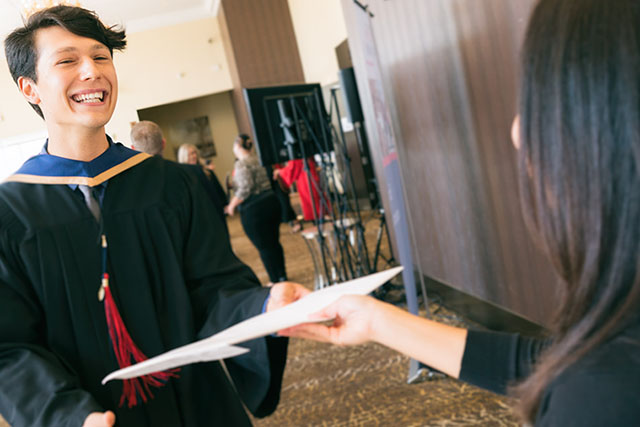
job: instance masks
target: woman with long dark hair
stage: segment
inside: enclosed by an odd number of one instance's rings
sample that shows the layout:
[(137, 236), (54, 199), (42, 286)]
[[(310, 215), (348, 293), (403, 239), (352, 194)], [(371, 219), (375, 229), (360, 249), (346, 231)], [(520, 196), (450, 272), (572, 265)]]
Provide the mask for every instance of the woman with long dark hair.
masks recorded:
[(366, 297), (345, 297), (317, 316), (336, 316), (333, 325), (306, 325), (282, 333), (344, 344), (355, 344), (373, 340), (407, 354), (451, 375), (501, 393), (509, 391), (518, 398), (518, 409), (524, 421), (540, 426), (640, 425), (640, 2), (633, 0), (587, 0), (573, 1), (541, 0), (532, 14), (523, 49), (519, 113), (511, 132), (518, 152), (521, 198), (525, 218), (532, 234), (549, 256), (558, 275), (561, 298), (549, 340), (536, 340), (517, 335), (459, 329), (414, 316), (397, 308)]

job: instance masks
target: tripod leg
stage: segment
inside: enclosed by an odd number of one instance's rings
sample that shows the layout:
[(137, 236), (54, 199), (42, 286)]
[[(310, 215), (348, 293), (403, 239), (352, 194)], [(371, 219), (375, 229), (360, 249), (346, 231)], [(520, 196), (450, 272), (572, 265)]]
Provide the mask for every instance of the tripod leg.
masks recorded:
[(311, 237), (311, 240), (306, 236), (302, 236), (309, 250), (312, 260), (314, 268), (314, 290), (318, 290), (324, 287), (326, 283), (322, 268), (319, 264), (315, 238)]
[(380, 219), (379, 228), (378, 226), (375, 251), (374, 255), (373, 264), (374, 271), (377, 271), (378, 264), (378, 260), (380, 256), (380, 251), (382, 240), (383, 233), (385, 225), (385, 218), (384, 213)]

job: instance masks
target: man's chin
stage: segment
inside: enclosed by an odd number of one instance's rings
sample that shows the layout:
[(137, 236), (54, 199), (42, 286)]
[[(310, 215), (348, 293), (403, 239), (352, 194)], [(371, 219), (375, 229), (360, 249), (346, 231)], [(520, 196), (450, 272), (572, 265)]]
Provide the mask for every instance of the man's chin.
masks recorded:
[(103, 127), (111, 120), (112, 114), (101, 114), (85, 117), (80, 121), (83, 126), (90, 128), (99, 128)]

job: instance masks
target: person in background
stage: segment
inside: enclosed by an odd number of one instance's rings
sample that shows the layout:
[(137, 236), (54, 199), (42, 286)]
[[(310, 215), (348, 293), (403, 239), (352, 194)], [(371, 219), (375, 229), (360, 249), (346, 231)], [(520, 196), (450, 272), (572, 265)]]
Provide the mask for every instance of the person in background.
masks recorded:
[(297, 221), (297, 216), (291, 204), (290, 198), (289, 196), (290, 190), (274, 172), (275, 169), (279, 169), (280, 165), (277, 164), (273, 165), (269, 165), (265, 166), (267, 176), (271, 178), (271, 186), (280, 204), (281, 214), (281, 223), (288, 223), (294, 233), (301, 231), (303, 227), (301, 222)]
[(415, 316), (368, 297), (344, 297), (316, 317), (337, 319), (330, 325), (311, 325), (280, 332), (284, 335), (306, 337), (341, 344), (356, 344), (371, 340), (393, 348), (450, 375), (502, 394), (511, 389), (524, 422), (538, 426), (640, 426), (640, 2), (633, 0), (592, 0), (570, 1), (542, 0), (536, 5), (530, 20), (523, 49), (519, 111), (512, 128), (512, 139), (517, 150), (521, 200), (528, 227), (548, 255), (557, 273), (560, 299), (550, 338), (543, 340), (511, 334), (456, 328)]
[(234, 195), (226, 209), (226, 214), (233, 216), (237, 208), (240, 213), (241, 223), (246, 234), (258, 251), (261, 259), (270, 279), (270, 285), (279, 282), (286, 280), (284, 252), (279, 240), (280, 220), (281, 215), (279, 203), (272, 189), (269, 178), (252, 150), (254, 144), (247, 135), (241, 134), (234, 140), (233, 151), (237, 159), (234, 167), (233, 180)]
[(118, 81), (112, 51), (125, 49), (125, 32), (117, 27), (106, 27), (93, 12), (74, 6), (56, 6), (36, 12), (4, 40), (7, 64), (19, 91), (44, 121), (49, 136), (41, 152), (30, 159), (0, 186), (0, 380), (0, 411), (12, 426), (114, 426), (149, 426), (252, 425), (246, 410), (263, 417), (274, 411), (278, 401), (288, 341), (270, 336), (245, 343), (251, 352), (225, 361), (226, 371), (219, 362), (200, 363), (101, 385), (101, 381), (108, 373), (202, 338), (254, 316), (279, 308), (309, 292), (300, 285), (285, 282), (268, 289), (262, 288), (252, 271), (235, 257), (227, 239), (218, 239), (222, 225), (215, 215), (209, 215), (209, 204), (200, 185), (178, 164), (127, 148), (108, 137), (104, 128), (113, 115), (118, 95)]
[(177, 153), (177, 159), (178, 163), (185, 164), (199, 164), (205, 167), (205, 163), (201, 157), (198, 149), (195, 145), (188, 143), (184, 143), (179, 146)]
[(228, 199), (227, 194), (220, 183), (214, 171), (215, 166), (211, 161), (206, 161), (201, 157), (199, 149), (193, 144), (186, 143), (179, 146), (177, 154), (177, 161), (181, 164), (198, 165), (202, 167), (203, 172), (207, 179), (215, 190), (216, 196), (219, 200), (224, 200), (225, 204), (228, 203)]
[[(130, 132), (131, 148), (152, 155), (162, 157), (166, 142), (161, 129), (157, 124), (151, 121), (144, 120), (133, 124)], [(229, 234), (224, 209), (228, 201), (225, 193), (215, 175), (211, 171), (212, 179), (207, 175), (206, 170), (198, 165), (185, 164), (180, 166), (194, 174), (213, 203), (215, 212), (219, 217), (228, 237)]]
[(166, 142), (161, 129), (157, 124), (151, 121), (144, 120), (134, 124), (131, 128), (130, 135), (131, 143), (131, 149), (147, 153), (153, 156), (158, 156), (162, 157)]
[[(309, 171), (305, 171), (305, 165), (302, 159), (295, 159), (289, 160), (283, 168), (277, 168), (273, 170), (273, 180), (284, 183), (285, 188), (290, 188), (295, 182), (300, 199), (303, 215), (305, 221), (313, 221), (323, 219), (325, 215), (329, 215), (330, 203), (327, 196), (321, 190), (320, 180), (317, 171), (317, 166), (314, 158), (309, 158), (305, 161)], [(322, 197), (318, 196), (322, 193)]]

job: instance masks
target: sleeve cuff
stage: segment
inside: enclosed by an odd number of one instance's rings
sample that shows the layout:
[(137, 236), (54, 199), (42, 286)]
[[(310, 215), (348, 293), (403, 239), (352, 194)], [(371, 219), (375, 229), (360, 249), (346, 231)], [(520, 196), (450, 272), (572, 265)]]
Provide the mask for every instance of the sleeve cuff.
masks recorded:
[(509, 369), (512, 364), (513, 353), (512, 349), (517, 336), (513, 334), (509, 334), (487, 331), (469, 330), (467, 337), (459, 378), (464, 381), (499, 394), (505, 394), (510, 379)]

